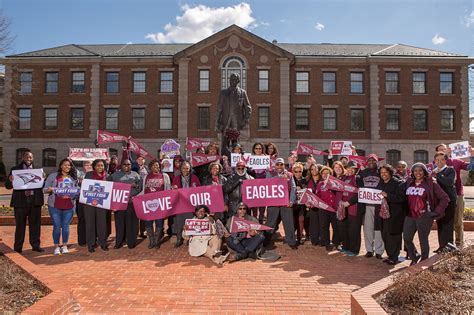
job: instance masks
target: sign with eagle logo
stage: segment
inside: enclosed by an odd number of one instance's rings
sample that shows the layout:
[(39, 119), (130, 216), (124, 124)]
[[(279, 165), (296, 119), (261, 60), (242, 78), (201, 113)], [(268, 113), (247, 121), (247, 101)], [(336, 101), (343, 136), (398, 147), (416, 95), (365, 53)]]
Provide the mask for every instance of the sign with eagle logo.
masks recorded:
[(33, 189), (42, 188), (44, 183), (43, 169), (25, 169), (21, 170), (12, 170), (13, 180), (13, 189), (18, 190), (26, 190)]

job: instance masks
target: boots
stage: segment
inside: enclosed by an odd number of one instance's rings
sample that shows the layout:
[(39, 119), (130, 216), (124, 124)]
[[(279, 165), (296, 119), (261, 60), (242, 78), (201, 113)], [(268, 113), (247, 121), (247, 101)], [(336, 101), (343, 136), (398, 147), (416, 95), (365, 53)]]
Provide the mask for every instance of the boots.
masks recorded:
[(157, 249), (159, 249), (161, 244), (160, 243), (163, 233), (163, 230), (162, 229), (158, 229), (158, 230), (155, 234), (154, 236), (155, 240), (155, 246), (153, 246)]
[(156, 242), (155, 235), (153, 229), (154, 228), (148, 228), (146, 229), (149, 240), (149, 243), (148, 248), (151, 249), (155, 247), (156, 246)]

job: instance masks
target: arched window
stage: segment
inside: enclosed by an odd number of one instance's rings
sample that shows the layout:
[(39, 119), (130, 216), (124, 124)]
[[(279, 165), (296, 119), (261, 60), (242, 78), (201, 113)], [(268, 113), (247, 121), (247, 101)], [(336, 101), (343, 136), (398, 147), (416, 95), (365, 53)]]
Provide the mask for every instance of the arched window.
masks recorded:
[(366, 151), (361, 149), (356, 149), (357, 155), (360, 156), (366, 156)]
[(19, 165), (22, 161), (24, 153), (30, 151), (29, 149), (25, 148), (18, 148), (16, 151), (16, 165)]
[(56, 167), (57, 159), (57, 154), (55, 149), (49, 148), (47, 148), (43, 150), (43, 167)]
[(221, 85), (222, 89), (228, 88), (230, 75), (234, 73), (240, 76), (240, 82), (239, 86), (243, 89), (246, 89), (246, 66), (245, 61), (241, 58), (237, 56), (231, 56), (226, 59), (222, 64), (222, 76), (221, 80), (222, 84)]
[(395, 167), (396, 167), (397, 163), (401, 160), (401, 152), (398, 150), (391, 149), (393, 150), (388, 150), (386, 153), (386, 160), (387, 164), (389, 164)]
[(428, 152), (425, 150), (417, 150), (415, 151), (414, 152), (414, 163), (418, 162), (422, 162), (422, 163), (426, 164), (429, 162), (428, 159)]

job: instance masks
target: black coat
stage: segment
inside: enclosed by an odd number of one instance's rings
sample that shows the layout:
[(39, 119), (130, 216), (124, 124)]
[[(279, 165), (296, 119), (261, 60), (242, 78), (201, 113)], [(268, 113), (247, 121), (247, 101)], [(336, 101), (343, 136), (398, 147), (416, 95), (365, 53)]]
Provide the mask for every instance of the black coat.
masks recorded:
[[(404, 182), (393, 176), (386, 184), (382, 179), (377, 187), (377, 189), (381, 190), (387, 194), (387, 201), (389, 208), (390, 214), (390, 218), (381, 220), (383, 227), (389, 229), (390, 234), (401, 234), (403, 230), (403, 227), (406, 214), (406, 208), (405, 203), (406, 199), (405, 188)], [(378, 218), (381, 219), (378, 213), (380, 212), (376, 211)], [(379, 211), (380, 207), (381, 206), (376, 206)]]
[(449, 166), (442, 170), (441, 172), (437, 173), (435, 177), (437, 182), (450, 198), (450, 202), (453, 202), (457, 200), (457, 196), (455, 184), (456, 178), (456, 174), (454, 168)]
[[(26, 199), (25, 190), (13, 190), (11, 199), (10, 206), (16, 208), (25, 208), (27, 205)], [(33, 189), (34, 206), (44, 206), (44, 197), (43, 193), (42, 188)], [(5, 185), (6, 189), (13, 189), (13, 184), (9, 178), (13, 170), (23, 170), (24, 161), (19, 164), (11, 169), (9, 175), (6, 180)]]

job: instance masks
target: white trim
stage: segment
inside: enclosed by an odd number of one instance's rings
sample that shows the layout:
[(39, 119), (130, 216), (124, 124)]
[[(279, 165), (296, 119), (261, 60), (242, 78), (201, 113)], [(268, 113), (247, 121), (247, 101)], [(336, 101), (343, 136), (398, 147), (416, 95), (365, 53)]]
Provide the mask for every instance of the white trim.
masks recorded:
[(367, 108), (367, 105), (349, 105), (349, 108), (352, 109), (363, 109)]
[(401, 70), (401, 68), (383, 68), (384, 72), (400, 72)]
[(439, 108), (442, 109), (455, 109), (458, 107), (455, 105), (439, 105)]
[(104, 70), (103, 68), (104, 72), (120, 72), (121, 70), (121, 68), (104, 68)]
[(339, 108), (339, 105), (321, 105), (321, 108), (326, 109), (335, 109)]
[(256, 66), (256, 69), (259, 70), (270, 70), (271, 68), (271, 66)]
[[(211, 105), (211, 103), (197, 103), (197, 105), (196, 103), (197, 107), (210, 107)], [(205, 130), (207, 130), (206, 128)]]
[(338, 68), (321, 68), (321, 70), (320, 68), (321, 72), (337, 72), (338, 70)]
[(213, 67), (211, 66), (197, 66), (196, 68), (199, 70), (209, 70)]
[(402, 105), (391, 104), (389, 105), (388, 105), (383, 106), (387, 109), (401, 109), (402, 107)]
[(175, 70), (175, 68), (158, 68), (158, 71), (161, 72), (174, 72)]
[(349, 72), (364, 72), (367, 70), (363, 68), (349, 68), (349, 70), (348, 68)]
[(297, 72), (311, 72), (311, 68), (301, 67), (297, 67), (299, 68), (294, 68), (294, 71)]
[(111, 104), (109, 105), (103, 105), (102, 104), (103, 108), (107, 109), (108, 108), (117, 108), (117, 109), (121, 107), (121, 105), (115, 105)]
[(130, 104), (130, 108), (137, 108), (142, 109), (142, 108), (144, 109), (148, 106), (144, 104)]
[(84, 108), (87, 106), (84, 104), (69, 104), (68, 107), (71, 108)]
[(24, 72), (34, 72), (34, 69), (25, 69), (22, 68), (18, 69), (18, 71), (19, 73)]
[(452, 73), (456, 72), (456, 69), (438, 69), (439, 72), (454, 72)]
[(70, 70), (69, 68), (70, 72), (85, 72), (88, 70), (85, 68), (70, 68)]
[(148, 70), (148, 68), (131, 68), (130, 71), (133, 72), (147, 72)]
[(28, 109), (26, 108), (32, 109), (33, 105), (29, 105), (23, 104), (21, 105), (16, 105), (16, 108), (19, 109), (24, 109), (22, 108)]
[(59, 105), (42, 105), (42, 108), (47, 109), (58, 109), (59, 107)]
[(428, 105), (412, 105), (412, 109), (428, 109), (431, 107)]
[(309, 104), (296, 104), (292, 106), (295, 108), (298, 109), (309, 109), (313, 106)]
[(45, 68), (44, 67), (43, 72), (58, 72), (61, 70), (57, 68)]
[(414, 72), (427, 72), (430, 70), (426, 68), (412, 68), (411, 71)]
[(173, 104), (158, 104), (157, 107), (160, 108), (173, 108), (176, 106)]
[[(271, 103), (257, 103), (256, 106), (259, 107), (271, 107)], [(266, 128), (265, 130), (267, 130)]]

